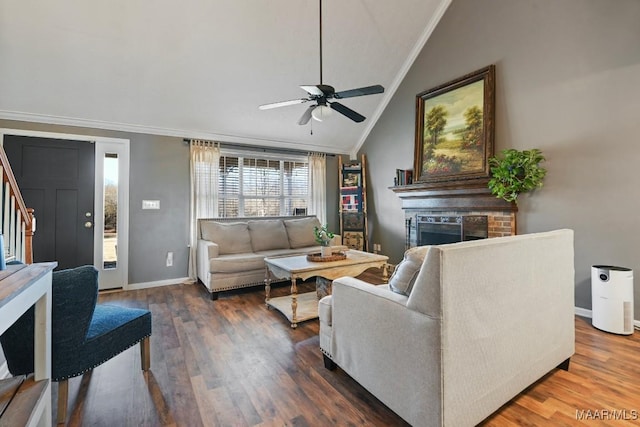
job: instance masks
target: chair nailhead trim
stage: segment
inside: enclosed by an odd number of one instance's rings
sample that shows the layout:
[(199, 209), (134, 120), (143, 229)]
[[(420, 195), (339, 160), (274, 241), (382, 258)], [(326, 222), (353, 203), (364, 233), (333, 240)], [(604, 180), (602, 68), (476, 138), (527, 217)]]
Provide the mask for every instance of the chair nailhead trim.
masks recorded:
[(51, 379), (56, 382), (64, 380), (82, 375), (87, 372), (92, 370), (97, 367), (106, 362), (117, 355), (125, 351), (139, 343), (146, 338), (150, 337), (152, 334), (148, 334), (126, 348), (119, 352), (113, 354), (102, 361), (78, 373), (72, 374), (67, 376), (56, 378)]

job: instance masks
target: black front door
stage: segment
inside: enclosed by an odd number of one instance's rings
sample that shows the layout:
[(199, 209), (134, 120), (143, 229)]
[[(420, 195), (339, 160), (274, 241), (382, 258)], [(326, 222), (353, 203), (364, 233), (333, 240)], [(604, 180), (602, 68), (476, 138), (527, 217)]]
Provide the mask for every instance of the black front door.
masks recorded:
[(33, 208), (36, 221), (36, 232), (33, 239), (33, 257), (35, 262), (58, 261), (58, 269), (71, 268), (81, 265), (93, 264), (94, 234), (93, 225), (95, 156), (93, 143), (78, 141), (33, 137), (4, 135), (4, 148), (27, 207)]

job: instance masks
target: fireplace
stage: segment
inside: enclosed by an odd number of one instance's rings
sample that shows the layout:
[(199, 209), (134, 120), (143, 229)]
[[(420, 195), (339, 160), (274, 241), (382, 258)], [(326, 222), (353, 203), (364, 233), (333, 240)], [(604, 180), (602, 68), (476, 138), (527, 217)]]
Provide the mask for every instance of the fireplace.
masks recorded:
[[(494, 196), (487, 187), (486, 182), (463, 185), (448, 186), (444, 183), (429, 184), (425, 183), (415, 183), (411, 185), (397, 186), (390, 188), (400, 197), (405, 215), (405, 249), (415, 247), (424, 240), (420, 235), (418, 228), (418, 222), (428, 222), (425, 218), (429, 217), (448, 218), (439, 225), (428, 225), (422, 224), (421, 228), (427, 227), (427, 230), (440, 227), (443, 232), (434, 231), (439, 234), (450, 234), (447, 241), (452, 241), (454, 233), (457, 241), (485, 237), (489, 238), (513, 235), (517, 233), (516, 219), (517, 205), (512, 202), (507, 202)], [(481, 229), (486, 230), (486, 234), (481, 235), (477, 233), (477, 224), (470, 224), (469, 220), (465, 223), (463, 217), (485, 217), (487, 222)], [(459, 225), (456, 218), (461, 218)]]
[(483, 239), (488, 237), (488, 217), (483, 215), (445, 216), (435, 215), (416, 215), (416, 237), (418, 246), (452, 243), (463, 241)]

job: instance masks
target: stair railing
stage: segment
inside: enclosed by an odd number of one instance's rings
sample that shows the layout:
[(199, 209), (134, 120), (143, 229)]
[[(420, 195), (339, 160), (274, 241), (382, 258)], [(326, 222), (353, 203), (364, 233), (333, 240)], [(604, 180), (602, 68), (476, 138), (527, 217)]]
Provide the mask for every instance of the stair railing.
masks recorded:
[(35, 218), (33, 214), (34, 210), (26, 207), (22, 196), (14, 175), (3, 147), (0, 145), (0, 168), (2, 176), (2, 188), (0, 188), (2, 205), (0, 209), (0, 213), (2, 224), (1, 232), (2, 232), (4, 244), (5, 260), (9, 261), (14, 260), (29, 264), (33, 263), (32, 239), (35, 232)]

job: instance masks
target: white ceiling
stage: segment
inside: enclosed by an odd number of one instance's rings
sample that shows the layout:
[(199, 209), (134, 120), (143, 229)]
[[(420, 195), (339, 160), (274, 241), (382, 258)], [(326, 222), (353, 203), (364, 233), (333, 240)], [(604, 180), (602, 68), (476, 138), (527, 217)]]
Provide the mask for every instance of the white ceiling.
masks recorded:
[(0, 5), (0, 118), (72, 125), (329, 152), (350, 153), (359, 148), (451, 0), (323, 0), (323, 83), (333, 85), (337, 91), (376, 84), (384, 85), (385, 93), (340, 101), (368, 118), (359, 124), (337, 114), (321, 123), (313, 121), (313, 136), (310, 125), (296, 125), (308, 104), (261, 111), (257, 105), (307, 96), (298, 86), (319, 84), (318, 0), (57, 0), (1, 0)]

